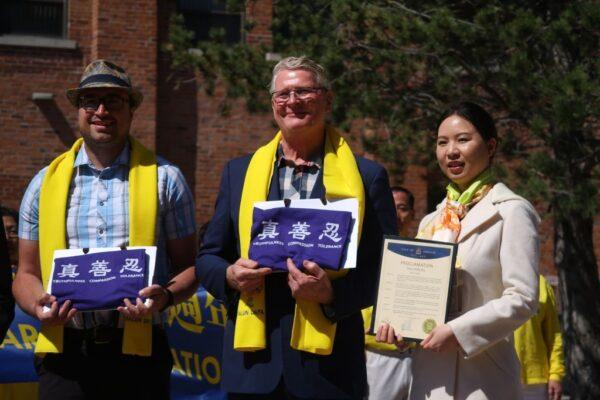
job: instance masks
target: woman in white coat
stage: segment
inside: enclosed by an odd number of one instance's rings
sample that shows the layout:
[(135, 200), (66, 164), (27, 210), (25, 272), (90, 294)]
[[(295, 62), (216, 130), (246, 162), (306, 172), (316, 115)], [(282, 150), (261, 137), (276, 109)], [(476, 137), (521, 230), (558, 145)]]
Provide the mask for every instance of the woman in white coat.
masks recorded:
[[(436, 211), (424, 217), (420, 224), (418, 238), (458, 243), (458, 249), (448, 322), (435, 328), (423, 341), (413, 357), (413, 379), (410, 391), (410, 399), (521, 399), (520, 366), (512, 344), (513, 331), (532, 316), (537, 308), (538, 284), (539, 242), (537, 228), (539, 218), (531, 204), (494, 179), (490, 173), (489, 168), (497, 146), (497, 134), (491, 117), (481, 106), (466, 102), (453, 107), (444, 114), (439, 125), (436, 146), (436, 155), (441, 170), (450, 180), (447, 196), (438, 206)], [(377, 341), (402, 344), (402, 337), (396, 337), (393, 328), (383, 324), (377, 331)]]

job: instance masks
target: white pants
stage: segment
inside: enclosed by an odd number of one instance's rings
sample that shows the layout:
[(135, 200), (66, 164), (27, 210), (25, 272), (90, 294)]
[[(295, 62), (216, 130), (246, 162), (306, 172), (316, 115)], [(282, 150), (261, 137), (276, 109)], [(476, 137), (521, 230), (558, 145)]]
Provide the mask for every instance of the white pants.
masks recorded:
[(368, 399), (373, 400), (403, 400), (408, 398), (409, 391), (412, 379), (411, 364), (412, 358), (409, 351), (403, 352), (378, 352), (366, 350), (366, 363), (368, 387)]
[(548, 400), (548, 386), (545, 382), (540, 384), (523, 385), (523, 400)]

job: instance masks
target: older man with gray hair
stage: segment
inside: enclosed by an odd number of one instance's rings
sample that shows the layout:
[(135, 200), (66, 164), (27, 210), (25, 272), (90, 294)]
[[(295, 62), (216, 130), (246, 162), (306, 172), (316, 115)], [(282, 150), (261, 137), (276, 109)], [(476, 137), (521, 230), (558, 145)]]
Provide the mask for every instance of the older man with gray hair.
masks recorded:
[[(324, 68), (306, 57), (287, 57), (274, 67), (270, 90), (274, 118), (280, 130), (271, 141), (252, 154), (231, 160), (224, 168), (215, 212), (196, 262), (196, 274), (210, 293), (228, 305), (228, 318), (225, 329), (222, 368), (222, 386), (231, 399), (270, 399), (295, 398), (360, 399), (366, 394), (364, 339), (360, 309), (372, 304), (383, 234), (396, 233), (395, 210), (386, 170), (376, 163), (355, 155), (341, 135), (324, 121), (332, 106), (333, 96)], [(357, 198), (359, 206), (358, 224), (360, 232), (356, 268), (336, 274), (327, 271), (313, 261), (304, 260), (300, 266), (287, 259), (287, 273), (275, 273), (248, 257), (253, 204), (258, 201), (307, 198)]]

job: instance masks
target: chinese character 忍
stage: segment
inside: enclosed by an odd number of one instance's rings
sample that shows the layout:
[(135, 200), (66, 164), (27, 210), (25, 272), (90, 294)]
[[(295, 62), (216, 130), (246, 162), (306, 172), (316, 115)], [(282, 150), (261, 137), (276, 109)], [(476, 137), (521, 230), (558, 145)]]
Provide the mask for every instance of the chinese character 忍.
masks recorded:
[(320, 241), (324, 236), (327, 237), (336, 243), (340, 241), (342, 238), (338, 233), (339, 228), (339, 224), (333, 223), (328, 223), (330, 222), (326, 223), (326, 227), (323, 231), (319, 237)]
[(139, 259), (135, 258), (126, 258), (125, 261), (125, 265), (123, 265), (120, 271), (121, 275), (124, 271), (129, 271), (138, 273), (142, 271), (142, 267), (140, 266), (139, 265)]

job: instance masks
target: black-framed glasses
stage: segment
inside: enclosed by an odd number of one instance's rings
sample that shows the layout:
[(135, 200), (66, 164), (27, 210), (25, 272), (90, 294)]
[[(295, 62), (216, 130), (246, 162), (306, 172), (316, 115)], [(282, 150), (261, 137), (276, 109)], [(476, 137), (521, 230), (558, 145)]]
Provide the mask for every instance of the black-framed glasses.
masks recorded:
[(288, 101), (293, 93), (297, 99), (303, 100), (307, 100), (315, 97), (316, 94), (324, 88), (320, 87), (297, 87), (299, 88), (287, 89), (273, 92), (272, 96), (276, 103), (282, 104)]
[(102, 103), (106, 110), (110, 112), (115, 111), (120, 111), (126, 103), (130, 100), (115, 94), (110, 94), (102, 97), (92, 96), (81, 96), (79, 99), (79, 106), (87, 112), (95, 112)]

